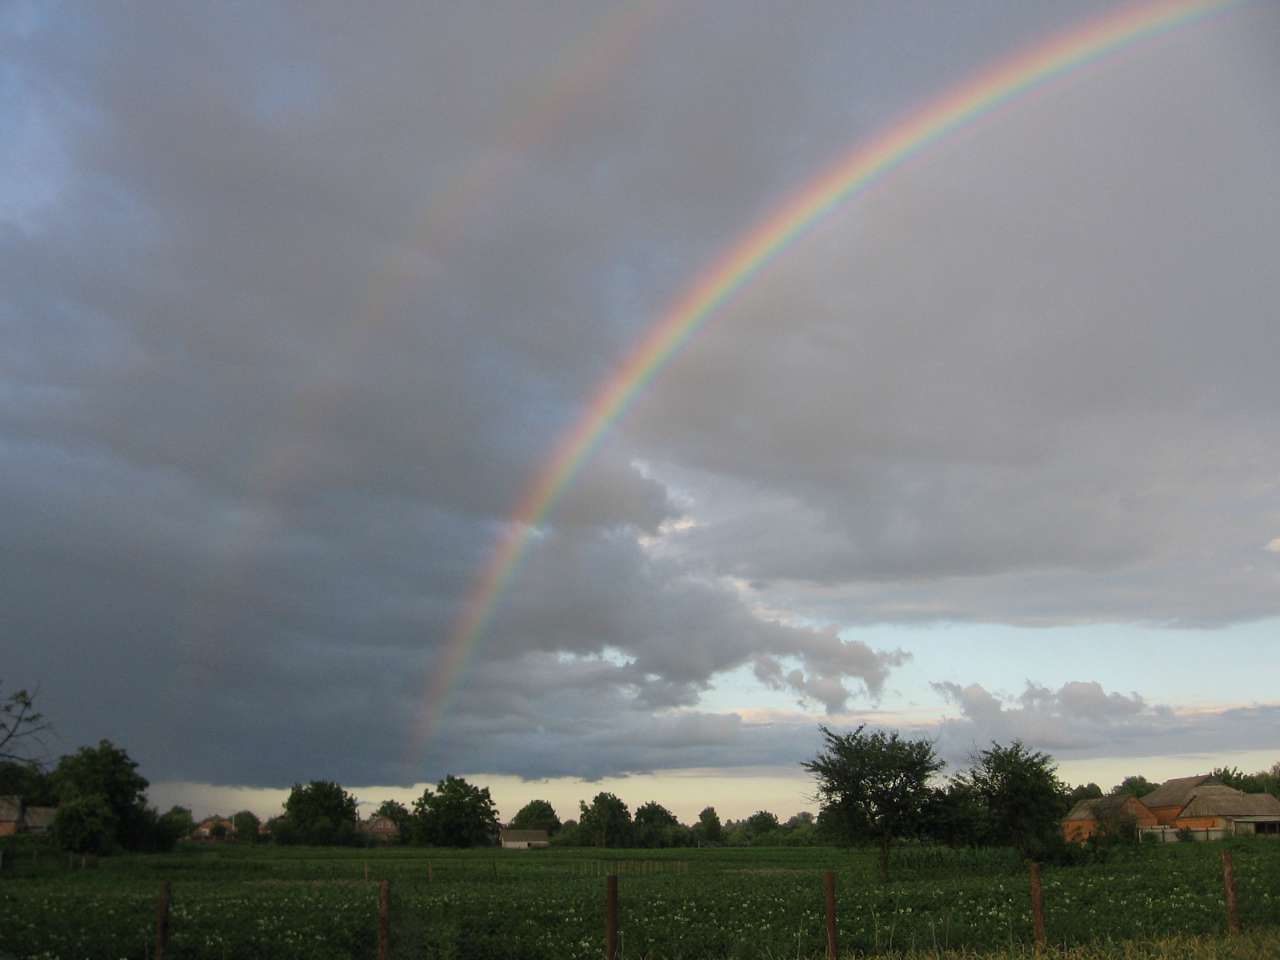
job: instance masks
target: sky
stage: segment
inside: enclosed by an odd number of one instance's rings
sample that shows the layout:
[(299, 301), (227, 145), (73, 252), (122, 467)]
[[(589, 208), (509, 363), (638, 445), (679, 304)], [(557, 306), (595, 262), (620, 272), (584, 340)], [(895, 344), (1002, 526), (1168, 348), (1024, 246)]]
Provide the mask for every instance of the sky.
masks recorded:
[[(1280, 94), (1280, 4), (1247, 1), (1085, 63), (953, 130), (830, 211), (755, 273), (635, 395), (533, 530), (511, 525), (518, 504), (635, 345), (739, 240), (845, 154), (985, 69), (1118, 8), (1107, 3), (1019, 0), (806, 2), (802, 4), (631, 2), (130, 5), (7, 2), (0, 12), (0, 692), (36, 688), (59, 754), (108, 737), (138, 761), (157, 804), (274, 814), (292, 782), (332, 778), (368, 802), (412, 796), (450, 772), (490, 787), (504, 818), (533, 796), (551, 799), (564, 819), (599, 790), (665, 803), (686, 820), (711, 803), (726, 817), (814, 808), (801, 764), (819, 749), (819, 728), (870, 725), (930, 738), (954, 772), (982, 745), (1018, 739), (1052, 754), (1069, 782), (1155, 779), (1280, 759), (1280, 270)], [(456, 643), (467, 602), (512, 534), (528, 544), (466, 649)]]

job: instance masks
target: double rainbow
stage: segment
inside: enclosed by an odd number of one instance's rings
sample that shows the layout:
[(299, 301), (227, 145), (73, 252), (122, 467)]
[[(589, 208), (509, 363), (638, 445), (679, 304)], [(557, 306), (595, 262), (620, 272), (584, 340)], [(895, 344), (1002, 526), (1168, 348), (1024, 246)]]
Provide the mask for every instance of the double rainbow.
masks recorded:
[(483, 632), (531, 537), (592, 451), (604, 431), (625, 412), (633, 398), (716, 311), (786, 247), (829, 212), (908, 159), (973, 120), (1044, 85), (1048, 81), (1154, 36), (1201, 21), (1247, 0), (1168, 0), (1122, 8), (1025, 50), (977, 74), (855, 148), (798, 190), (733, 244), (678, 297), (631, 350), (622, 364), (601, 383), (572, 427), (560, 437), (552, 453), (514, 509), (495, 552), (467, 596), (439, 659), (434, 663), (424, 699), (424, 717), (418, 731), (418, 755), (436, 725), (450, 689)]

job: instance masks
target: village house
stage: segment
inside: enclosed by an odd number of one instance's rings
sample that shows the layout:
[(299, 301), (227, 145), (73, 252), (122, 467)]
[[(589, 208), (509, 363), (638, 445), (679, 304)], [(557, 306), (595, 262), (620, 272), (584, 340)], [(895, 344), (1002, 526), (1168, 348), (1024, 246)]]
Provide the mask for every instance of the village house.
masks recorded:
[(35, 835), (43, 835), (51, 832), (58, 808), (43, 806), (33, 806), (25, 808), (23, 817), (26, 831)]
[(234, 838), (235, 832), (234, 824), (231, 819), (215, 815), (206, 818), (199, 823), (192, 832), (192, 838), (200, 840), (213, 841)]
[(1280, 836), (1280, 800), (1270, 794), (1247, 794), (1223, 784), (1209, 775), (1172, 779), (1145, 797), (1112, 797), (1082, 800), (1075, 805), (1061, 824), (1063, 837), (1068, 841), (1081, 842), (1096, 834), (1109, 819), (1130, 817), (1143, 838), (1152, 836), (1167, 843), (1188, 837), (1199, 841), (1246, 835)]
[(13, 835), (21, 831), (23, 823), (23, 806), (21, 797), (14, 795), (0, 796), (0, 836), (8, 836)]
[(503, 828), (500, 832), (499, 838), (501, 847), (508, 849), (524, 849), (550, 847), (548, 831), (541, 829), (516, 830)]
[(1138, 827), (1155, 826), (1158, 822), (1152, 811), (1137, 798), (1131, 795), (1120, 797), (1110, 797), (1083, 799), (1074, 806), (1062, 822), (1063, 837), (1069, 842), (1081, 842), (1096, 834), (1105, 822), (1131, 818)]
[(368, 819), (360, 822), (358, 828), (369, 840), (379, 843), (397, 843), (401, 838), (401, 832), (397, 823), (389, 817), (383, 816), (373, 816)]

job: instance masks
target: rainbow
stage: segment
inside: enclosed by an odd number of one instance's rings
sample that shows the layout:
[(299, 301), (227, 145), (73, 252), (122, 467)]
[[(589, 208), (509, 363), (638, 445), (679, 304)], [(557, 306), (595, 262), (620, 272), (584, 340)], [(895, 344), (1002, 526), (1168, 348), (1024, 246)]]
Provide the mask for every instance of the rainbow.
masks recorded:
[(437, 723), (449, 691), (486, 626), (531, 537), (591, 453), (605, 430), (624, 413), (635, 396), (720, 307), (804, 232), (838, 206), (904, 162), (971, 121), (1068, 73), (1141, 41), (1202, 20), (1247, 0), (1166, 0), (1121, 8), (1007, 58), (955, 87), (853, 149), (789, 197), (733, 244), (684, 290), (630, 351), (621, 365), (598, 386), (580, 417), (559, 439), (551, 455), (516, 505), (490, 561), (472, 586), (428, 681), (416, 746), (419, 756)]

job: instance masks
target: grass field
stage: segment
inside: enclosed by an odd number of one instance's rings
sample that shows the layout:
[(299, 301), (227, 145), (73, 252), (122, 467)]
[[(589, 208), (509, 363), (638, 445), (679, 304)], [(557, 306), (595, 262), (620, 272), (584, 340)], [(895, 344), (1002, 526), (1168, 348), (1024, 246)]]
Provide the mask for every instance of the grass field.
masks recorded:
[[(301, 848), (238, 848), (227, 846), (160, 855), (105, 858), (95, 868), (68, 870), (65, 859), (48, 853), (41, 862), (10, 858), (0, 876), (0, 955), (49, 958), (149, 957), (158, 890), (165, 879), (173, 890), (171, 957), (362, 958), (376, 954), (378, 880), (390, 880), (394, 956), (445, 958), (597, 958), (602, 956), (604, 875), (620, 875), (620, 926), (624, 956), (639, 959), (821, 957), (824, 944), (821, 872), (836, 870), (841, 952), (915, 956), (1026, 956), (1031, 931), (1026, 871), (1010, 851), (953, 851), (936, 848), (904, 848), (895, 853), (893, 883), (880, 885), (871, 853), (833, 849), (447, 851), (406, 848), (373, 851)], [(1232, 844), (1245, 937), (1226, 942), (1219, 844), (1182, 844), (1135, 850), (1089, 866), (1044, 869), (1047, 936), (1065, 958), (1280, 957), (1280, 842)]]

